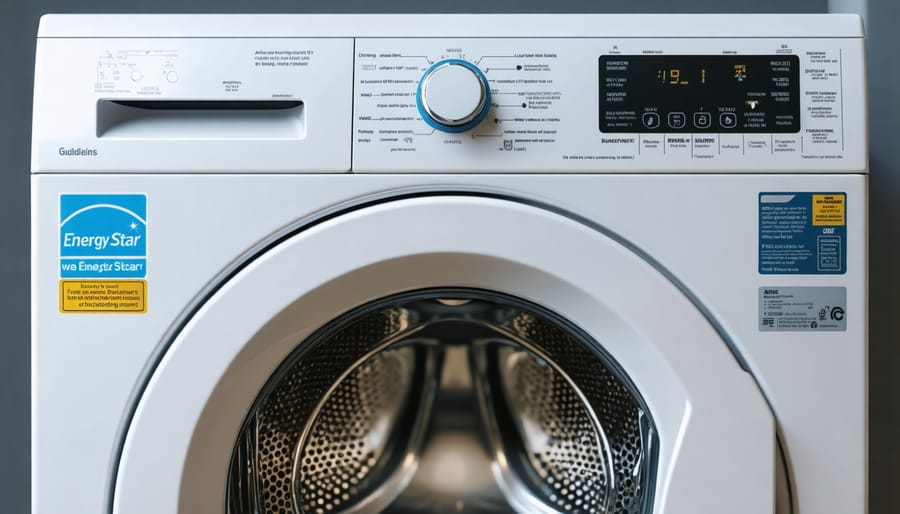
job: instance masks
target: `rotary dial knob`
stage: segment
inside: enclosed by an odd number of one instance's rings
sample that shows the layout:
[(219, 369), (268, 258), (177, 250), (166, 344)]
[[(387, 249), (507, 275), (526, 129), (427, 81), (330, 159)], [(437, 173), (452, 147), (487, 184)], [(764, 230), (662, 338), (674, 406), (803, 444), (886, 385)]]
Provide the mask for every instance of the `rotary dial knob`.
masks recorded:
[(434, 128), (446, 132), (462, 132), (477, 126), (488, 113), (490, 106), (490, 91), (487, 79), (477, 66), (467, 61), (456, 59), (446, 59), (436, 63), (427, 70), (420, 81), (416, 97), (418, 110), (424, 121)]

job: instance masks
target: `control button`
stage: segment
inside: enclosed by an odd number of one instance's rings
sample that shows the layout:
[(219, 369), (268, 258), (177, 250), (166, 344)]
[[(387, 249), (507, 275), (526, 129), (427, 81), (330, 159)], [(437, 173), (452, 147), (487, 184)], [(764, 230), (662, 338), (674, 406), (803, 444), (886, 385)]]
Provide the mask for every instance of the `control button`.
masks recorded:
[(701, 129), (709, 128), (711, 124), (711, 113), (707, 112), (695, 112), (694, 115), (694, 127)]
[(684, 127), (686, 122), (686, 115), (682, 112), (672, 112), (668, 114), (668, 123), (669, 127), (675, 129), (679, 129)]
[(446, 132), (462, 132), (473, 128), (484, 119), (490, 107), (490, 93), (487, 79), (477, 66), (469, 62), (457, 59), (447, 59), (438, 62), (427, 70), (420, 82), (416, 97), (418, 110), (424, 121), (434, 128)]
[(660, 115), (656, 112), (645, 112), (642, 116), (642, 121), (644, 126), (649, 129), (654, 129), (658, 127), (660, 123)]
[(177, 82), (179, 78), (178, 72), (174, 71), (170, 71), (166, 74), (166, 78), (168, 82), (173, 83)]
[(141, 71), (139, 70), (133, 70), (131, 73), (130, 77), (133, 82), (138, 82), (142, 80), (143, 76)]
[(725, 112), (720, 114), (720, 125), (724, 128), (732, 128), (736, 127), (737, 123), (737, 118), (735, 113), (729, 112)]

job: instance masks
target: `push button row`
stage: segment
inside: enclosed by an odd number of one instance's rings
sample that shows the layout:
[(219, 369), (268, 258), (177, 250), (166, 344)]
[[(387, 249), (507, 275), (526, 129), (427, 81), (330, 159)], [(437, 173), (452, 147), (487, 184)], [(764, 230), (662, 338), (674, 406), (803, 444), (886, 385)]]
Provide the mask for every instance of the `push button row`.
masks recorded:
[[(693, 114), (693, 127), (700, 129), (705, 129), (711, 127), (713, 114), (709, 112), (697, 112)], [(687, 120), (686, 114), (682, 112), (669, 112), (667, 119), (668, 127), (674, 129), (681, 129), (685, 127)], [(661, 119), (659, 112), (645, 112), (642, 116), (642, 121), (645, 128), (652, 129), (660, 127)], [(731, 112), (725, 112), (720, 114), (719, 119), (719, 125), (723, 128), (728, 129), (737, 127), (737, 117), (735, 113)]]

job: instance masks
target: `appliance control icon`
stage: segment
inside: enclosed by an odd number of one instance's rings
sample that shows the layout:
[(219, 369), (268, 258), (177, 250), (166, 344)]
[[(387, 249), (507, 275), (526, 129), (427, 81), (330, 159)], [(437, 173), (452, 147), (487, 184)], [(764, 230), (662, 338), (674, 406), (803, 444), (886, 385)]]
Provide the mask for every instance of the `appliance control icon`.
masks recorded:
[(668, 114), (668, 123), (669, 127), (675, 129), (679, 129), (684, 127), (686, 122), (686, 115), (682, 112), (672, 112)]
[(711, 113), (707, 112), (697, 112), (693, 114), (694, 127), (702, 129), (710, 127), (711, 123)]
[(724, 128), (732, 128), (736, 127), (737, 123), (737, 118), (735, 113), (731, 112), (720, 113), (720, 125)]
[(642, 116), (642, 121), (644, 126), (649, 129), (654, 129), (658, 127), (660, 123), (660, 115), (656, 112), (645, 112)]

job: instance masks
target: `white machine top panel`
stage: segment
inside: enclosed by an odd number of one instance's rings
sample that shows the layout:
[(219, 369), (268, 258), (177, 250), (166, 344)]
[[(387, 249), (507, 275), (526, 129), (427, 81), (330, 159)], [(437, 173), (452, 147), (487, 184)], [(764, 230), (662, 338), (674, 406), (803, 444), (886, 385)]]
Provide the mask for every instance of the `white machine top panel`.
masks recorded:
[(864, 34), (861, 18), (855, 15), (815, 14), (784, 15), (750, 14), (733, 15), (669, 14), (445, 14), (436, 15), (390, 14), (341, 15), (327, 14), (300, 14), (184, 15), (150, 14), (145, 15), (52, 14), (41, 17), (38, 38), (115, 37), (469, 37), (818, 37), (826, 38), (837, 37), (861, 38)]
[[(680, 15), (284, 15), (53, 15), (42, 18), (37, 52), (32, 170), (36, 172), (422, 172), (507, 173), (720, 172), (859, 173), (867, 170), (867, 133), (864, 41), (859, 17), (843, 15)], [(434, 109), (455, 113), (459, 120), (447, 120)]]

